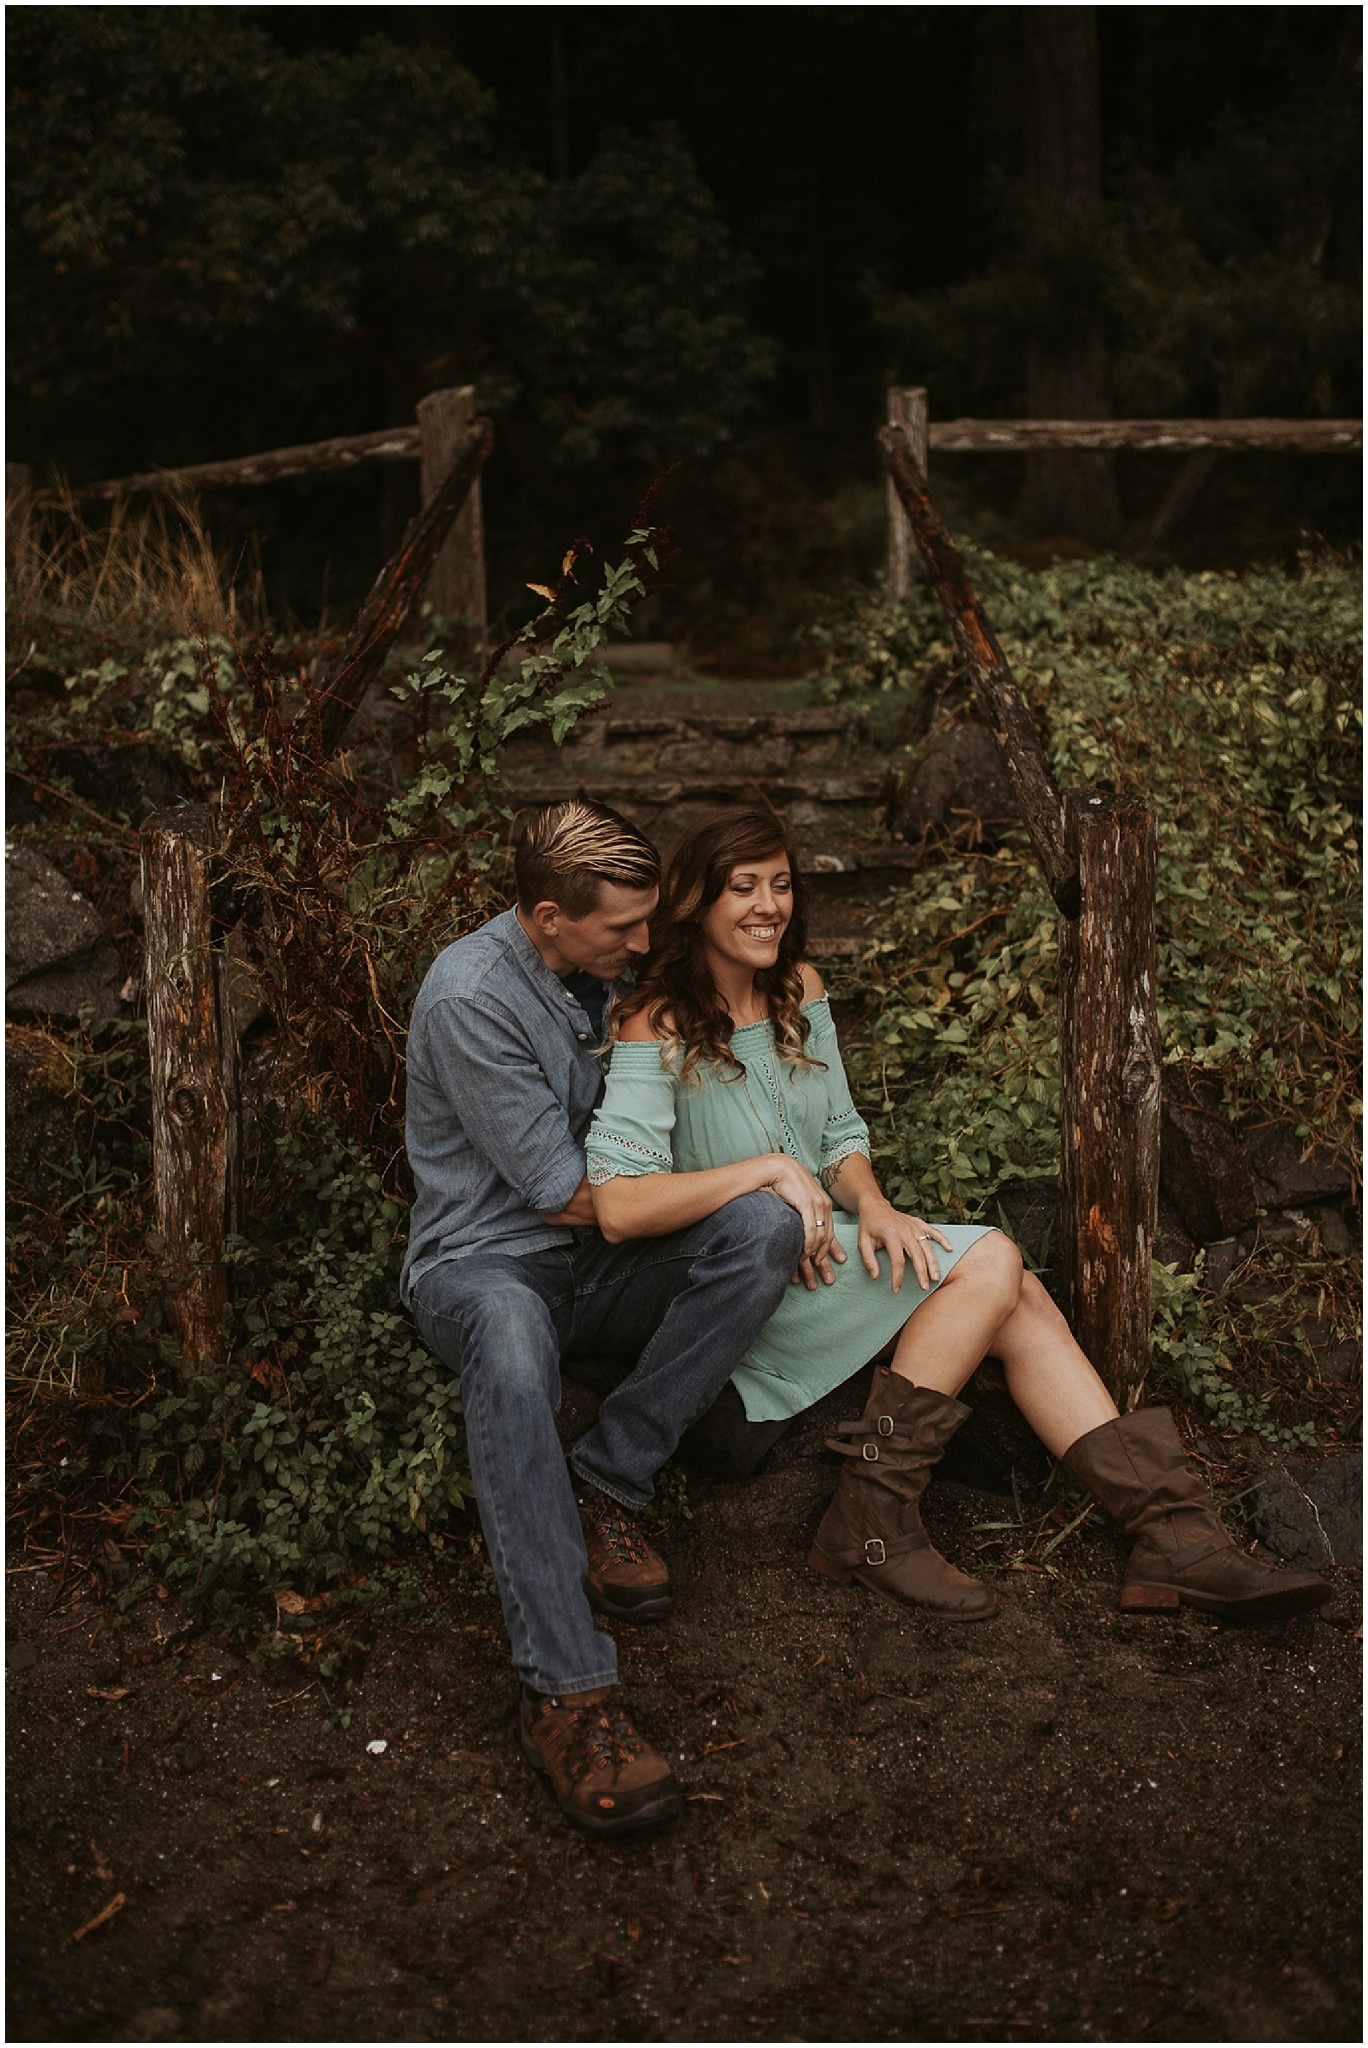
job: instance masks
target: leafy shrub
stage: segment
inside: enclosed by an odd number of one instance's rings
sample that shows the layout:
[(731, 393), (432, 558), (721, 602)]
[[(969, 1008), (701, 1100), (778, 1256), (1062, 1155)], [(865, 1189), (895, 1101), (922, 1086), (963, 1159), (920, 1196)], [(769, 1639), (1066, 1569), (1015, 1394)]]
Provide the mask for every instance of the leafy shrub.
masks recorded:
[(414, 1531), (435, 1536), (470, 1496), (458, 1387), (424, 1348), (396, 1301), (406, 1219), (368, 1159), (323, 1116), (277, 1127), (270, 1135), (270, 1160), (254, 1185), (253, 1238), (229, 1244), (228, 1257), (238, 1277), (230, 1371), (213, 1361), (190, 1366), (165, 1342), (164, 1357), (175, 1373), (141, 1413), (135, 1458), (140, 1504), (129, 1529), (149, 1531), (148, 1564), (222, 1610), (250, 1586), (290, 1584), (311, 1591), (346, 1570), (355, 1557), (388, 1553)]
[[(36, 1057), (66, 1060), (88, 1124), (66, 1186), (26, 1218), (11, 1246), (13, 1349), (29, 1391), (71, 1396), (87, 1410), (81, 1472), (96, 1458), (108, 1480), (134, 1486), (138, 1506), (119, 1525), (145, 1548), (145, 1565), (226, 1616), (256, 1587), (316, 1587), (415, 1538), (434, 1542), (471, 1495), (458, 1389), (397, 1305), (408, 1201), (402, 1150), (403, 1024), (434, 953), (498, 904), (496, 865), (512, 815), (501, 784), (500, 749), (515, 731), (545, 723), (558, 741), (611, 684), (597, 656), (658, 564), (657, 535), (641, 526), (593, 595), (576, 604), (572, 548), (540, 614), (472, 674), (453, 669), (436, 649), (393, 688), (416, 723), (417, 772), (392, 795), (373, 796), (322, 745), (318, 693), (304, 658), (283, 665), (268, 638), (243, 651), (221, 641), (162, 641), (145, 653), (74, 662), (56, 707), (50, 696), (22, 714), (21, 741), (43, 746), (78, 719), (83, 737), (138, 735), (175, 757), (196, 781), (223, 789), (224, 848), (214, 908), (266, 997), (275, 1025), (246, 1061), (248, 1234), (227, 1247), (233, 1292), (219, 1359), (189, 1363), (175, 1345), (171, 1274), (151, 1226), (145, 1027), (104, 1025), (94, 1036), (33, 1033)], [(127, 857), (127, 830), (96, 820), (111, 857)]]
[[(1226, 1115), (1241, 1124), (1286, 1118), (1357, 1169), (1361, 951), (1358, 795), (1360, 624), (1356, 579), (1338, 563), (1308, 559), (1297, 574), (1157, 576), (1111, 561), (1070, 562), (1030, 577), (979, 551), (969, 569), (1036, 718), (1059, 785), (1145, 790), (1159, 811), (1157, 909), (1160, 1021), (1165, 1061), (1199, 1069), (1220, 1083)], [(1054, 1171), (1057, 1161), (1056, 914), (1021, 835), (1017, 842), (984, 854), (951, 850), (890, 897), (880, 937), (839, 986), (868, 1006), (869, 1037), (852, 1059), (856, 1085), (884, 1114), (878, 1148), (895, 1200), (937, 1207), (956, 1217), (992, 1212), (991, 1197), (1011, 1180)], [(906, 606), (855, 594), (824, 630), (824, 694), (837, 700), (895, 691), (910, 702), (942, 683), (956, 656), (934, 598), (920, 588)], [(1225, 1380), (1212, 1380), (1194, 1303), (1162, 1323), (1180, 1285), (1156, 1282), (1161, 1328), (1185, 1332), (1173, 1353), (1192, 1393), (1227, 1418), (1239, 1405)], [(909, 768), (939, 734), (909, 749)]]

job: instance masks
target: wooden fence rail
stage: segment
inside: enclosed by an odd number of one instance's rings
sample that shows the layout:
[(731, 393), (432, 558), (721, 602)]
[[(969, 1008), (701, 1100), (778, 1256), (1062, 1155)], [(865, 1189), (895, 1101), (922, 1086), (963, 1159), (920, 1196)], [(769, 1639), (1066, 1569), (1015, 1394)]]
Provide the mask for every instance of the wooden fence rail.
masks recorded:
[(1152, 1250), (1157, 1223), (1160, 1122), (1160, 1042), (1157, 1011), (1155, 915), (1156, 820), (1150, 801), (1090, 790), (1058, 792), (1029, 713), (934, 501), (906, 429), (889, 424), (877, 436), (883, 460), (930, 577), (941, 599), (1061, 916), (1059, 1004), (1062, 1247), (1065, 1309), (1077, 1338), (1124, 1413), (1139, 1403), (1150, 1360)]
[[(968, 418), (931, 422), (928, 417), (927, 394), (923, 387), (888, 388), (888, 423), (904, 428), (922, 473), (928, 473), (930, 452), (1020, 454), (1045, 448), (1099, 451), (1140, 450), (1185, 455), (1176, 479), (1138, 542), (1141, 556), (1152, 550), (1195, 500), (1221, 451), (1278, 451), (1337, 454), (1351, 453), (1362, 448), (1362, 419), (1223, 419), (989, 420)], [(891, 478), (888, 483), (887, 572), (890, 595), (907, 597), (917, 551), (911, 528)]]
[(36, 492), (33, 501), (37, 507), (57, 506), (66, 501), (110, 500), (139, 492), (179, 493), (193, 490), (257, 485), (300, 475), (343, 471), (378, 462), (420, 459), (421, 429), (415, 424), (281, 448), (239, 458), (158, 469), (119, 478), (87, 482)]
[[(891, 387), (888, 392), (888, 421), (905, 429), (922, 472), (927, 472), (929, 453), (1018, 453), (1045, 448), (1109, 451), (1128, 449), (1187, 454), (1189, 460), (1144, 537), (1142, 551), (1155, 545), (1201, 489), (1217, 450), (1349, 453), (1362, 447), (1361, 419), (958, 420), (930, 422), (924, 387)], [(424, 503), (449, 467), (453, 444), (474, 417), (474, 388), (467, 386), (434, 392), (419, 403), (417, 423), (220, 461), (156, 470), (33, 493), (30, 472), (21, 464), (7, 468), (7, 495), (40, 508), (147, 492), (171, 493), (255, 485), (302, 475), (341, 471), (379, 462), (419, 460)], [(482, 637), (487, 622), (481, 497), (478, 482), (432, 573), (427, 594), (437, 612), (472, 622)], [(888, 585), (894, 597), (907, 596), (917, 548), (892, 480), (888, 482)]]
[[(929, 422), (925, 415), (926, 393), (921, 387), (892, 387), (889, 394), (889, 422), (911, 427), (916, 446), (919, 407), (926, 448), (937, 452), (1019, 453), (1042, 448), (1186, 452), (1201, 449), (1349, 453), (1362, 448), (1362, 420), (1356, 419), (997, 420), (967, 419)], [(35, 506), (113, 498), (141, 491), (162, 492), (255, 485), (300, 475), (346, 470), (371, 463), (425, 459), (422, 423), (273, 450), (239, 458), (156, 470), (33, 493)], [(420, 404), (420, 416), (432, 399), (473, 399), (472, 386), (434, 394)]]
[[(434, 391), (418, 404), (416, 424), (277, 449), (245, 457), (160, 470), (33, 492), (31, 471), (22, 465), (7, 465), (7, 510), (12, 518), (27, 506), (41, 510), (92, 501), (111, 501), (142, 492), (176, 495), (201, 490), (255, 486), (299, 476), (340, 472), (377, 463), (418, 460), (423, 503), (430, 506), (450, 471), (458, 445), (475, 420), (474, 386)], [(477, 464), (475, 479), (431, 569), (426, 593), (435, 610), (446, 617), (464, 620), (482, 641), (487, 624), (482, 506)]]
[(1112, 419), (1075, 421), (964, 419), (929, 423), (928, 447), (939, 452), (1024, 452), (1047, 447), (1102, 451), (1129, 449), (1184, 452), (1200, 449), (1345, 453), (1362, 448), (1361, 419)]

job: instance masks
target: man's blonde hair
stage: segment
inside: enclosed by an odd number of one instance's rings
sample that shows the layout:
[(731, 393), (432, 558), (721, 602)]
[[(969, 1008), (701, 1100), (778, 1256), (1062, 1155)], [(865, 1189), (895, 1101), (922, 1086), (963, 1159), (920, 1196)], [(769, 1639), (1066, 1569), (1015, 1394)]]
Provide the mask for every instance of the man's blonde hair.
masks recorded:
[(554, 901), (569, 918), (581, 919), (596, 907), (602, 882), (642, 891), (657, 888), (660, 880), (660, 858), (654, 846), (638, 827), (609, 807), (582, 797), (546, 806), (523, 824), (514, 847), (518, 907), (530, 913), (540, 901)]

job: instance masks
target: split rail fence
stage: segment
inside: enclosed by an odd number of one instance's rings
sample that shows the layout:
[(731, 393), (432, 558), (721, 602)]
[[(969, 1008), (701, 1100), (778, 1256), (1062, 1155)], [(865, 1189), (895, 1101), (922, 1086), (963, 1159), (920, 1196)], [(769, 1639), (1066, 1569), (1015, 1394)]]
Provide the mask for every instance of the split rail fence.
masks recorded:
[[(1362, 421), (928, 421), (925, 390), (895, 387), (878, 441), (889, 484), (889, 586), (904, 594), (917, 557), (937, 589), (1060, 915), (1059, 1026), (1064, 1306), (1076, 1336), (1124, 1411), (1138, 1404), (1150, 1359), (1150, 1273), (1158, 1201), (1161, 1054), (1157, 1015), (1155, 924), (1156, 814), (1147, 797), (1056, 788), (1026, 705), (927, 485), (929, 452), (1022, 452), (1033, 448), (1162, 449), (1204, 458), (1221, 449), (1349, 452), (1362, 446)], [(227, 1299), (222, 1240), (242, 1216), (237, 1055), (224, 951), (212, 941), (208, 886), (215, 859), (215, 819), (208, 807), (183, 807), (148, 820), (141, 835), (146, 925), (146, 998), (153, 1083), (154, 1174), (158, 1219), (169, 1265), (179, 1271), (178, 1328), (187, 1358), (214, 1355)], [(376, 582), (340, 655), (323, 681), (323, 736), (334, 750), (423, 588), (441, 613), (486, 625), (479, 475), (495, 438), (489, 421), (476, 418), (471, 386), (424, 398), (413, 426), (37, 494), (33, 503), (121, 497), (129, 493), (247, 485), (383, 461), (419, 459), (424, 505)], [(7, 497), (32, 495), (28, 472), (7, 469)]]
[[(932, 422), (924, 387), (891, 387), (888, 392), (888, 421), (903, 428), (924, 475), (929, 473), (930, 452), (1016, 454), (1046, 449), (1093, 451), (1149, 450), (1184, 456), (1177, 475), (1139, 544), (1142, 554), (1153, 548), (1194, 500), (1220, 451), (1350, 453), (1362, 448), (1361, 419), (948, 420)], [(450, 467), (454, 447), (475, 417), (475, 387), (463, 386), (434, 391), (417, 404), (415, 423), (267, 451), (256, 455), (165, 469), (34, 492), (30, 468), (7, 464), (7, 502), (27, 500), (38, 508), (68, 502), (115, 500), (137, 492), (173, 493), (252, 486), (299, 476), (347, 471), (377, 463), (419, 461), (423, 502), (430, 500)], [(438, 613), (473, 624), (482, 636), (488, 622), (481, 494), (477, 482), (433, 566), (426, 595)], [(891, 480), (888, 484), (888, 585), (894, 596), (906, 596), (916, 552), (911, 527)]]

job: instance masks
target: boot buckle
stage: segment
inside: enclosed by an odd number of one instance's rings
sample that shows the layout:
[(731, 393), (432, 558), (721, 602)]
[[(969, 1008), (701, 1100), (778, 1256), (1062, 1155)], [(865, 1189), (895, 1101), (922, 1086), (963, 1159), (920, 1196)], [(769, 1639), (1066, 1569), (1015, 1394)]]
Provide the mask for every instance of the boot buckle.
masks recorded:
[(867, 1441), (862, 1447), (862, 1458), (868, 1462), (876, 1462), (880, 1459), (878, 1447), (874, 1442)]
[(883, 1565), (887, 1561), (885, 1544), (883, 1539), (875, 1537), (864, 1540), (864, 1560), (867, 1565)]
[(887, 1415), (880, 1415), (877, 1419), (877, 1430), (879, 1435), (883, 1437), (891, 1436), (894, 1431), (894, 1419)]

